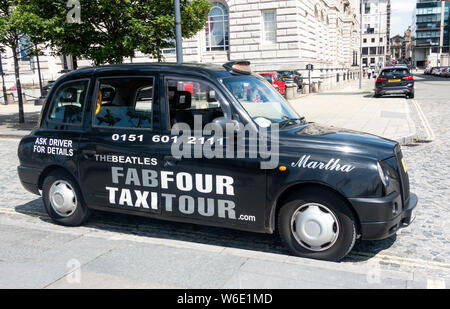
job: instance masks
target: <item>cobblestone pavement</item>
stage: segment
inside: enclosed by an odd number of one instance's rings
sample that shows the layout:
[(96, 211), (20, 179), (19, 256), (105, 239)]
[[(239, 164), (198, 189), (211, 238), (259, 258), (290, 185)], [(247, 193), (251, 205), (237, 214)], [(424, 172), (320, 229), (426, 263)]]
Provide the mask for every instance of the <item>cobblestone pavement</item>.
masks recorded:
[[(0, 279), (0, 286), (46, 286), (51, 282), (54, 287), (66, 286), (62, 278), (67, 275), (67, 271), (56, 274), (54, 278), (25, 284), (27, 268), (19, 270), (27, 261), (34, 265), (35, 256), (53, 255), (55, 248), (82, 248), (89, 251), (92, 256), (85, 266), (84, 278), (91, 278), (91, 284), (84, 287), (100, 286), (114, 286), (112, 282), (119, 282), (126, 287), (362, 287), (450, 287), (450, 222), (449, 207), (450, 137), (448, 119), (450, 112), (450, 80), (418, 76), (416, 80), (416, 98), (431, 125), (436, 137), (435, 141), (428, 143), (419, 143), (402, 147), (411, 181), (411, 190), (419, 196), (419, 206), (415, 222), (407, 228), (400, 230), (397, 235), (382, 241), (359, 241), (348, 257), (341, 263), (315, 261), (288, 256), (277, 235), (265, 235), (178, 223), (172, 223), (145, 218), (97, 212), (86, 226), (74, 228), (59, 227), (51, 222), (45, 212), (40, 198), (25, 191), (17, 178), (17, 139), (0, 139), (0, 221), (0, 260), (0, 277), (13, 278), (13, 282)], [(136, 258), (139, 263), (155, 262), (159, 256), (176, 264), (152, 264), (153, 269), (129, 269), (130, 264), (121, 264)], [(129, 274), (151, 273), (153, 284), (138, 276), (133, 277)], [(191, 278), (188, 272), (192, 263), (202, 265)], [(38, 264), (43, 269), (58, 269), (54, 265)], [(174, 262), (171, 256), (178, 256), (183, 262)], [(101, 260), (93, 253), (103, 251)], [(116, 264), (122, 267), (122, 271), (113, 268)], [(179, 272), (176, 279), (173, 272)]]

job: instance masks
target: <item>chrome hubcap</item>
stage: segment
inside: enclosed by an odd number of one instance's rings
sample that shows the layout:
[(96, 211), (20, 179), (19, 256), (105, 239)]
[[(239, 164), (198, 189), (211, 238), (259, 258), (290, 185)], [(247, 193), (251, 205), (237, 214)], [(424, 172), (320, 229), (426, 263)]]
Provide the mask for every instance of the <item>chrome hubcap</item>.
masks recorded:
[(77, 203), (76, 195), (73, 189), (69, 183), (63, 180), (58, 180), (53, 183), (50, 189), (49, 194), (50, 203), (54, 211), (59, 215), (63, 217), (67, 217), (71, 215), (75, 211)]
[(339, 234), (339, 224), (334, 214), (326, 207), (320, 204), (314, 203), (308, 203), (299, 207), (293, 214), (291, 222), (291, 230), (298, 243), (307, 249), (314, 251), (323, 251), (333, 246), (337, 239)]

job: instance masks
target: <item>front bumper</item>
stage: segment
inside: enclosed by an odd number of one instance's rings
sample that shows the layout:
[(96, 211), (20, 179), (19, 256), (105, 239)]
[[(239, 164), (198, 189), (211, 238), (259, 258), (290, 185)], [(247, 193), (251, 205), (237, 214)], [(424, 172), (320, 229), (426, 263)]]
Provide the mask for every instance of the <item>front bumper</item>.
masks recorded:
[[(418, 204), (418, 198), (414, 193), (410, 193), (409, 199), (402, 209), (401, 195), (397, 193), (381, 198), (355, 198), (349, 199), (356, 211), (360, 219), (361, 237), (364, 240), (375, 240), (384, 239), (396, 233), (399, 229), (408, 226), (415, 219), (414, 210)], [(394, 213), (396, 209), (398, 213)]]

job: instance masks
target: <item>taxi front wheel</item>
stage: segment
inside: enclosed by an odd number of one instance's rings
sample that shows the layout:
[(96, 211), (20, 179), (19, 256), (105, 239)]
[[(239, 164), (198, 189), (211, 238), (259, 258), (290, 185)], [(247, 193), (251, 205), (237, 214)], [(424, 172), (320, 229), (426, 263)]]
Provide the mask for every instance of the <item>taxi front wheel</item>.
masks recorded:
[(56, 170), (47, 175), (43, 183), (42, 194), (45, 208), (49, 216), (55, 221), (60, 224), (70, 226), (75, 226), (80, 225), (88, 219), (91, 213), (84, 202), (78, 185), (68, 173), (62, 170)]
[(285, 203), (280, 210), (278, 218), (278, 225), (280, 236), (284, 243), (294, 255), (321, 260), (337, 261), (343, 258), (350, 252), (354, 245), (356, 240), (356, 231), (355, 220), (345, 201), (338, 195), (330, 191), (319, 188), (312, 188), (307, 191), (299, 193), (290, 197)]

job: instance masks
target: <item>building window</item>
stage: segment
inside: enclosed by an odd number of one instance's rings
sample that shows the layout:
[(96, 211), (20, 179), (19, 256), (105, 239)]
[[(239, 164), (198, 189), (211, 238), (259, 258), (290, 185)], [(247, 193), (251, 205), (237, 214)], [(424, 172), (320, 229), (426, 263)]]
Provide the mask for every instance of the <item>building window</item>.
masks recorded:
[(370, 53), (371, 55), (375, 55), (377, 52), (376, 51), (377, 47), (370, 47)]
[(374, 64), (375, 62), (375, 58), (370, 58), (370, 64)]
[(224, 50), (228, 50), (229, 46), (228, 29), (228, 21), (229, 23), (228, 15), (228, 11), (226, 7), (222, 3), (218, 2), (214, 2), (210, 11), (207, 19), (205, 32), (206, 34), (206, 47), (207, 51)]
[(367, 39), (365, 37), (363, 40), (363, 43), (367, 43)]
[(362, 55), (368, 55), (368, 47), (363, 47), (362, 50)]
[(264, 24), (263, 28), (264, 32), (263, 38), (265, 43), (269, 43), (272, 44), (276, 43), (276, 12), (274, 11), (266, 11), (264, 12), (263, 13), (263, 20)]
[(364, 3), (365, 7), (365, 14), (370, 14), (370, 3), (366, 3), (368, 2)]
[(30, 61), (30, 57), (28, 53), (29, 50), (31, 46), (30, 40), (28, 36), (21, 36), (19, 39), (19, 48), (20, 52), (19, 52), (18, 56), (21, 61)]
[(381, 44), (383, 42), (383, 38), (381, 38), (379, 40)]

